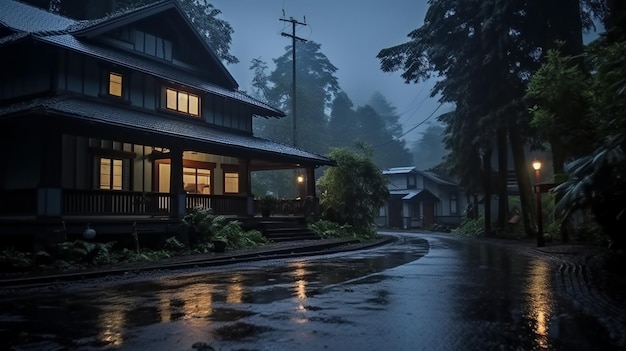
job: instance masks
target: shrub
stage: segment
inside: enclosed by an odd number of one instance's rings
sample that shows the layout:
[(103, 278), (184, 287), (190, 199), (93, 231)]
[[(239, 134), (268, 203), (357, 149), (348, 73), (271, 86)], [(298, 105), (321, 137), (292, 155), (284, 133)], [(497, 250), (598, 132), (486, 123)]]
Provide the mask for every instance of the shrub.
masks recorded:
[(320, 219), (309, 224), (309, 228), (323, 239), (340, 238), (353, 238), (362, 241), (369, 240), (377, 237), (378, 235), (374, 227), (372, 226), (368, 228), (355, 228), (348, 224), (340, 224), (332, 221)]
[(477, 218), (473, 219), (467, 218), (463, 221), (459, 227), (450, 231), (453, 233), (466, 236), (477, 237), (484, 235), (484, 216), (482, 215)]

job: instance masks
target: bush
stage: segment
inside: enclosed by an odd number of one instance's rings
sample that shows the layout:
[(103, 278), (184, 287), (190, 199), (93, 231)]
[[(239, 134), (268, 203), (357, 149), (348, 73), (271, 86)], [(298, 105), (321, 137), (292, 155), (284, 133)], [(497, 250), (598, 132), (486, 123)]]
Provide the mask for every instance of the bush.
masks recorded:
[(258, 230), (251, 230), (247, 231), (243, 229), (239, 221), (233, 220), (221, 215), (215, 215), (211, 209), (195, 208), (183, 218), (183, 224), (189, 228), (197, 232), (200, 236), (200, 240), (196, 252), (205, 252), (206, 248), (206, 244), (212, 244), (212, 242), (217, 240), (226, 242), (227, 248), (236, 249), (256, 247), (263, 244), (267, 243), (268, 239), (263, 236)]
[(450, 231), (453, 233), (466, 236), (475, 237), (479, 237), (484, 235), (484, 216), (482, 215), (475, 219), (466, 218), (459, 227)]
[(320, 219), (309, 224), (309, 228), (323, 239), (340, 238), (353, 238), (360, 241), (364, 241), (376, 238), (378, 235), (374, 227), (357, 229), (348, 224), (340, 224), (332, 221)]
[(30, 256), (30, 254), (18, 251), (13, 248), (9, 248), (3, 250), (0, 254), (0, 266), (3, 272), (12, 272), (25, 271), (31, 269), (33, 265), (33, 261)]

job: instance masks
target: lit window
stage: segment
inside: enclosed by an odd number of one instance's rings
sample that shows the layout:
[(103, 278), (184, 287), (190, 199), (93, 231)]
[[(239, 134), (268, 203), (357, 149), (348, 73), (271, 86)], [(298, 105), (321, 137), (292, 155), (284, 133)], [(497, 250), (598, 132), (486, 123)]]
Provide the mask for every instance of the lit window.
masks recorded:
[(207, 169), (194, 168), (188, 167), (183, 167), (183, 175), (184, 189), (187, 193), (204, 194), (211, 194), (211, 170)]
[(111, 72), (110, 74), (109, 72), (109, 94), (114, 96), (121, 97), (122, 95), (122, 78), (123, 78), (121, 74)]
[(100, 189), (115, 190), (122, 190), (123, 178), (123, 164), (122, 160), (118, 159), (104, 158), (100, 158)]
[(238, 173), (230, 172), (225, 172), (224, 175), (224, 192), (227, 193), (238, 193), (239, 191), (239, 175)]
[(167, 109), (173, 110), (195, 116), (200, 116), (200, 100), (199, 96), (195, 95), (185, 92), (167, 88), (166, 91), (166, 105)]

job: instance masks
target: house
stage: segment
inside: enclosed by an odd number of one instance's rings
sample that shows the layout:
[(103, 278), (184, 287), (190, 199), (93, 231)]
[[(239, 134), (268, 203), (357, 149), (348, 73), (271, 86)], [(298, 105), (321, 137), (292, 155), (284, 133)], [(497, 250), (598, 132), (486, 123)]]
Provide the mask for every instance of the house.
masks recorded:
[(306, 176), (302, 199), (315, 199), (314, 169), (333, 163), (329, 159), (300, 149), (255, 137), (252, 131), (253, 118), (283, 118), (284, 113), (239, 91), (235, 80), (184, 14), (176, 1), (163, 1), (96, 20), (76, 21), (14, 0), (0, 0), (0, 52), (3, 62), (0, 74), (0, 244), (33, 234), (52, 240), (55, 236), (81, 233), (88, 226), (101, 233), (128, 232), (140, 225), (159, 232), (176, 232), (177, 225), (188, 210), (197, 206), (213, 208), (218, 214), (245, 217), (255, 216), (254, 195), (251, 190), (251, 173), (262, 170), (291, 169)]
[(380, 209), (380, 213), (376, 224), (383, 227), (408, 229), (413, 228), (428, 228), (434, 225), (458, 226), (463, 219), (466, 199), (459, 185), (432, 172), (419, 170), (415, 167), (397, 167), (382, 171), (389, 181), (388, 185), (390, 196), (387, 205)]

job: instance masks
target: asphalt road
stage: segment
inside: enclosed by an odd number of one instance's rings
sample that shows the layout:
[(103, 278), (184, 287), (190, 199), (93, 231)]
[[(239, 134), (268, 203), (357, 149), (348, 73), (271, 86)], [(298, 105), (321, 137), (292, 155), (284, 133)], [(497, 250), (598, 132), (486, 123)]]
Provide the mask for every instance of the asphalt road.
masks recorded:
[(211, 350), (340, 350), (620, 350), (625, 348), (626, 308), (614, 298), (616, 291), (605, 292), (584, 264), (573, 263), (533, 251), (495, 243), (435, 233), (394, 233), (400, 240), (374, 249), (320, 256), (249, 262), (226, 266), (135, 274), (4, 292), (0, 311), (0, 337), (10, 350)]

